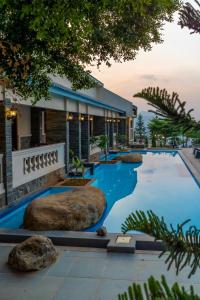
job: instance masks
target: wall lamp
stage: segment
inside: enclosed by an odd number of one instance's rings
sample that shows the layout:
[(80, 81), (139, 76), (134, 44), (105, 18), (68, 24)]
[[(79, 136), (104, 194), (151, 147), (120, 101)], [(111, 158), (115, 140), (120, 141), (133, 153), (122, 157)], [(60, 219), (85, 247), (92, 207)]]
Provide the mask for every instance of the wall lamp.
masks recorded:
[(83, 115), (80, 115), (79, 118), (80, 121), (84, 121), (84, 119), (85, 119)]
[(109, 123), (110, 122), (112, 122), (112, 119), (107, 119), (106, 121)]
[(17, 114), (17, 109), (13, 108), (10, 108), (6, 110), (6, 116), (7, 120), (12, 120), (16, 118)]
[(93, 117), (91, 116), (87, 117), (89, 118), (89, 121), (93, 121)]
[(68, 114), (67, 117), (67, 121), (72, 121), (73, 119), (73, 115), (72, 114)]

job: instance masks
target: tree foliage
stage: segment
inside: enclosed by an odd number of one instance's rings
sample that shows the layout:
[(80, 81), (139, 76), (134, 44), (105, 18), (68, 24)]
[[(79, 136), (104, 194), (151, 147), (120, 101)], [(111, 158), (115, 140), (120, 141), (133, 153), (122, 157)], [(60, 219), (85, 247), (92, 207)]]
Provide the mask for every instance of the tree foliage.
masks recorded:
[(92, 87), (95, 83), (87, 70), (88, 65), (104, 63), (109, 66), (111, 61), (133, 60), (140, 49), (147, 51), (151, 49), (153, 43), (158, 43), (162, 42), (160, 29), (165, 21), (171, 21), (173, 14), (179, 7), (180, 0), (120, 0), (116, 1), (110, 0), (95, 1), (91, 0), (43, 0), (20, 0), (16, 1), (10, 0), (0, 0), (0, 77), (5, 78), (9, 81), (9, 86), (14, 89), (25, 98), (31, 96), (38, 100), (42, 97), (47, 97), (50, 83), (49, 74), (65, 76), (71, 81), (75, 89)]
[(197, 5), (197, 6), (199, 9), (195, 9), (193, 5), (192, 4), (188, 2), (185, 4), (183, 6), (180, 10), (180, 17), (179, 24), (183, 29), (183, 27), (187, 27), (190, 31), (191, 29), (191, 34), (196, 33), (200, 33), (200, 4), (199, 1), (195, 0), (194, 0)]
[(137, 118), (135, 129), (135, 136), (137, 140), (138, 138), (140, 142), (144, 141), (144, 140), (146, 136), (146, 130), (143, 117), (142, 114), (139, 114)]
[(169, 139), (170, 137), (171, 142), (175, 142), (174, 143), (178, 141), (180, 136), (184, 133), (183, 132), (182, 128), (171, 122), (171, 120), (156, 117), (149, 121), (148, 126), (149, 131), (152, 139), (159, 140), (162, 145), (166, 145), (168, 137)]
[(168, 264), (168, 270), (174, 262), (177, 273), (185, 267), (188, 266), (191, 268), (191, 272), (189, 273), (189, 277), (195, 273), (200, 266), (200, 230), (194, 226), (190, 226), (189, 229), (185, 230), (185, 225), (191, 220), (188, 220), (182, 223), (177, 225), (177, 228), (174, 228), (171, 224), (170, 227), (165, 223), (164, 218), (160, 218), (155, 214), (151, 211), (147, 211), (147, 213), (141, 211), (137, 211), (129, 215), (122, 226), (122, 232), (125, 233), (131, 230), (136, 230), (154, 236), (155, 240), (159, 240), (163, 241), (164, 247), (163, 251), (159, 257), (163, 256), (166, 252), (170, 252), (165, 262)]
[(148, 279), (148, 283), (144, 283), (144, 293), (142, 290), (141, 285), (134, 283), (130, 287), (129, 285), (128, 291), (118, 296), (118, 300), (156, 300), (200, 300), (200, 297), (194, 293), (194, 289), (191, 285), (190, 290), (189, 292), (184, 289), (184, 287), (181, 287), (176, 283), (171, 287), (168, 285), (164, 276), (161, 277), (161, 283), (152, 276)]
[(173, 92), (171, 96), (165, 89), (160, 89), (158, 86), (157, 88), (153, 87), (149, 87), (134, 95), (134, 97), (139, 97), (144, 99), (148, 101), (148, 105), (149, 104), (157, 110), (153, 110), (155, 111), (149, 110), (159, 116), (160, 116), (170, 120), (177, 126), (181, 127), (184, 131), (185, 132), (191, 129), (198, 131), (200, 130), (200, 121), (196, 121), (191, 115), (192, 109), (188, 110), (187, 112), (185, 108), (186, 102), (182, 102), (179, 98), (178, 94), (174, 92)]

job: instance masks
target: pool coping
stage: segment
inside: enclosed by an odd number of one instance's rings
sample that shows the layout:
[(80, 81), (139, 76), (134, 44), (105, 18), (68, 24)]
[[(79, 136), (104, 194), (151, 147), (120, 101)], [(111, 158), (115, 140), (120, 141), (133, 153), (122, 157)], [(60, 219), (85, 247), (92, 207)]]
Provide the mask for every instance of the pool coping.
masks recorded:
[[(107, 249), (108, 252), (118, 252), (133, 253), (137, 250), (160, 251), (164, 251), (164, 244), (159, 241), (155, 241), (154, 237), (144, 234), (128, 234), (124, 235), (121, 233), (107, 233), (104, 237), (99, 236), (94, 232), (68, 231), (33, 231), (22, 229), (0, 229), (0, 243), (20, 243), (32, 236), (36, 236), (41, 235), (50, 238), (55, 245), (60, 246), (82, 247), (93, 248), (102, 248)], [(123, 243), (117, 244), (116, 241), (118, 236), (127, 236), (131, 237), (131, 242), (128, 246)], [(112, 248), (109, 246), (112, 245)]]
[[(107, 233), (107, 235), (103, 237), (97, 236), (95, 232), (73, 231), (33, 231), (22, 229), (4, 229), (0, 228), (0, 243), (19, 243), (23, 241), (29, 237), (37, 235), (41, 235), (50, 238), (55, 245), (62, 246), (102, 248), (109, 250), (109, 244), (112, 244), (112, 252), (129, 252), (134, 253), (135, 250), (160, 251), (164, 251), (164, 244), (160, 241), (155, 241), (154, 237), (144, 234), (125, 234), (131, 237), (134, 242), (130, 243), (130, 247), (124, 247), (124, 244), (115, 245), (115, 242), (118, 236), (122, 236), (122, 233)], [(166, 151), (173, 152), (177, 152), (194, 178), (198, 185), (200, 183), (200, 176), (196, 170), (184, 154), (179, 150), (175, 150), (169, 149)], [(32, 197), (31, 198), (44, 192), (52, 187), (46, 187), (48, 188), (43, 188), (36, 192), (32, 193), (28, 196), (24, 197), (18, 204), (20, 206), (27, 201), (27, 197)], [(15, 205), (10, 206), (12, 207), (7, 207), (6, 210), (12, 210)], [(149, 149), (145, 151), (153, 151)], [(99, 166), (98, 163), (95, 167)]]
[(181, 158), (185, 164), (187, 168), (190, 172), (193, 177), (198, 185), (200, 186), (200, 175), (199, 173), (189, 160), (183, 153), (180, 149), (178, 152)]

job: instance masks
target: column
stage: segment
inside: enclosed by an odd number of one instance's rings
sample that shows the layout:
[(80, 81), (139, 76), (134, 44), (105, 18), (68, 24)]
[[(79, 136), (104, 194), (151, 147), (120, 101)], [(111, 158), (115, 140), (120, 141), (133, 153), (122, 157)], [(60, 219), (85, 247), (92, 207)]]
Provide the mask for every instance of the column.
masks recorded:
[(114, 143), (113, 144), (114, 140), (114, 123), (112, 122), (110, 123), (109, 124), (109, 146), (112, 147), (113, 147)]
[(73, 151), (75, 155), (79, 157), (81, 160), (81, 122), (79, 118), (79, 114), (77, 113), (73, 113), (73, 120), (69, 121), (69, 149)]
[(85, 116), (87, 117), (82, 121), (81, 122), (81, 156), (84, 160), (85, 159), (89, 160), (90, 150), (90, 125), (89, 116)]
[(5, 194), (5, 201), (4, 205), (7, 205), (12, 202), (12, 189), (13, 191), (12, 184), (12, 120), (7, 120), (6, 115), (6, 110), (12, 107), (11, 100), (7, 99), (4, 101), (0, 101), (0, 151), (3, 155), (3, 175)]
[(48, 144), (65, 143), (65, 162), (66, 170), (65, 170), (67, 173), (69, 161), (69, 123), (67, 120), (67, 115), (65, 111), (46, 110), (46, 143)]

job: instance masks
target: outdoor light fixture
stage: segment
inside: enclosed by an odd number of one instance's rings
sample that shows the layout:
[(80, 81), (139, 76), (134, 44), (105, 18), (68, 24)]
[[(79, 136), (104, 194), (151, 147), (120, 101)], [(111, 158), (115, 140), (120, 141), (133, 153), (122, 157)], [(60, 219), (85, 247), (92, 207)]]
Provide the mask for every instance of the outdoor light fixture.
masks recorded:
[(107, 119), (107, 122), (112, 122), (112, 119)]
[(85, 118), (83, 118), (85, 117), (80, 115), (79, 118), (80, 121), (84, 121)]
[(93, 121), (93, 117), (91, 116), (89, 116), (89, 121)]
[(12, 119), (16, 118), (17, 114), (17, 110), (13, 108), (10, 108), (6, 110), (6, 116), (7, 120), (14, 120)]
[(120, 121), (120, 119), (117, 119), (117, 123), (121, 122)]
[(69, 121), (73, 120), (73, 115), (72, 114), (68, 114), (67, 117), (67, 121)]

